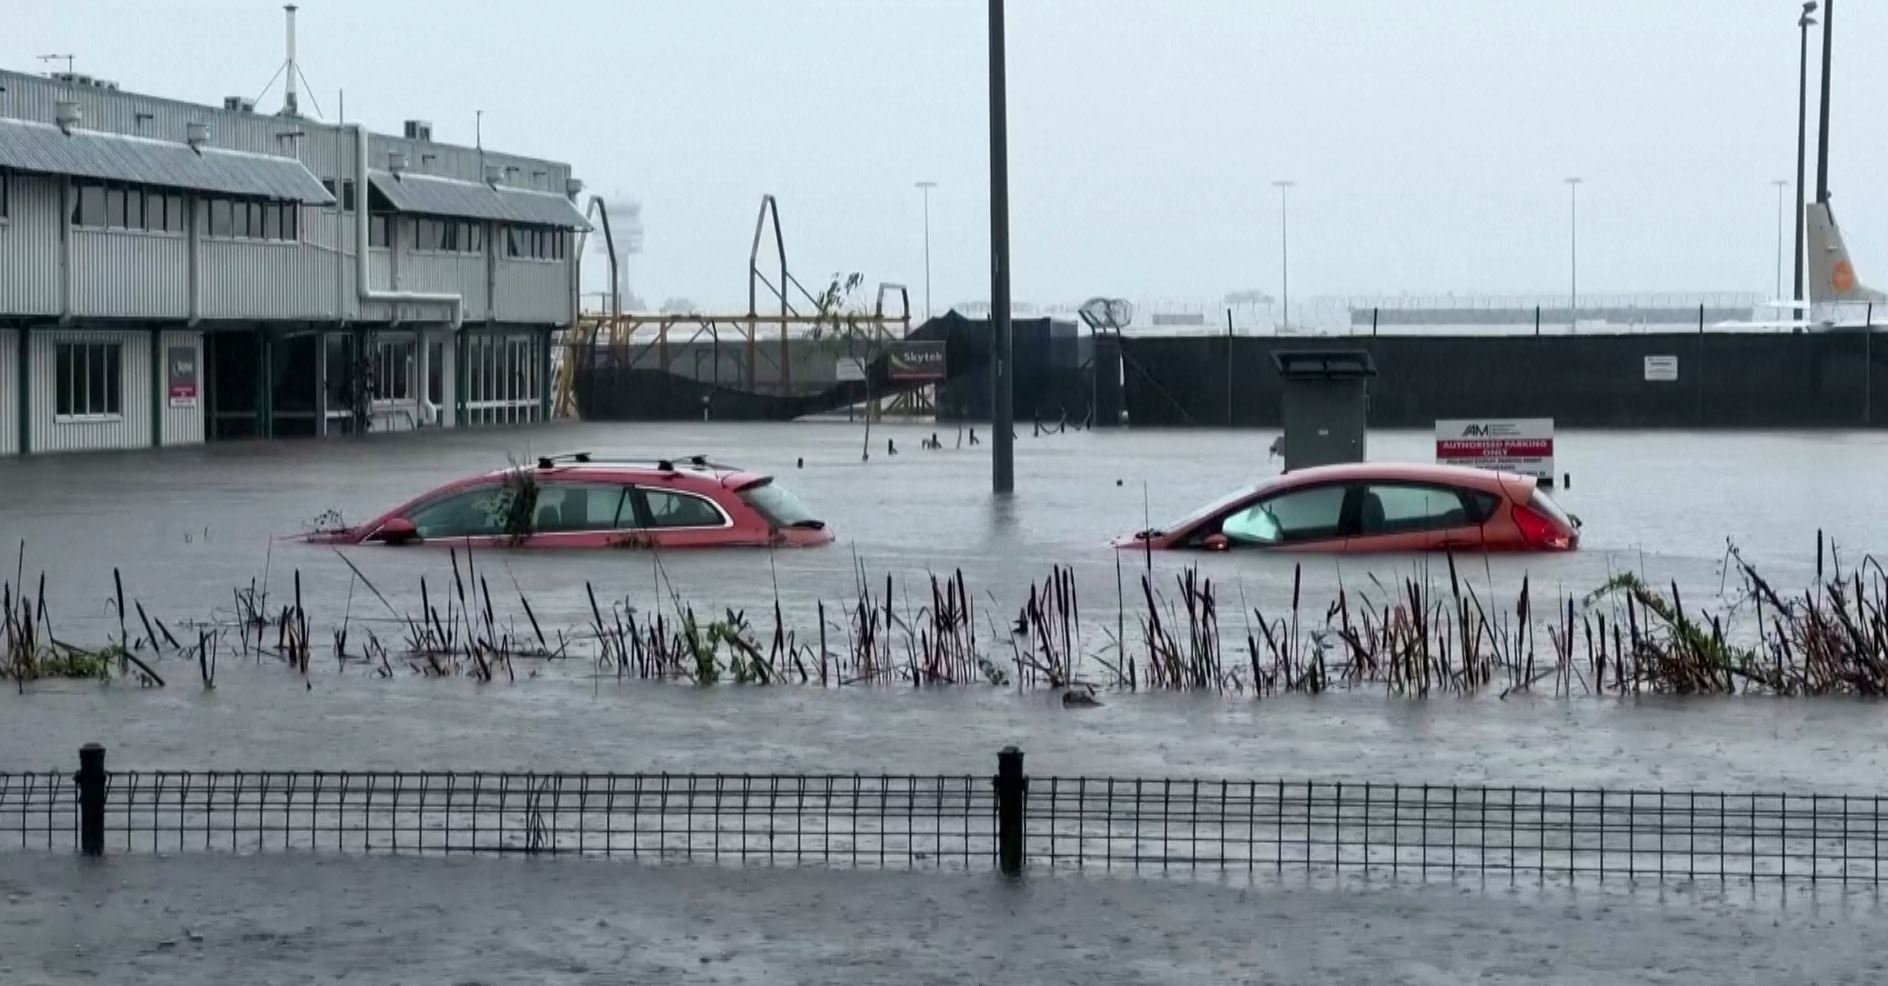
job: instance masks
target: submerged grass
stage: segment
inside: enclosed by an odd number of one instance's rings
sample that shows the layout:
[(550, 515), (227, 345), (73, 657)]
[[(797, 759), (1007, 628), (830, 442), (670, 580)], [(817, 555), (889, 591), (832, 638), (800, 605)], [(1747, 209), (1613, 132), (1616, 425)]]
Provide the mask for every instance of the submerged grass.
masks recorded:
[[(331, 646), (337, 667), (364, 666), (374, 674), (516, 680), (516, 661), (588, 660), (598, 678), (754, 685), (991, 685), (1023, 688), (1191, 691), (1260, 697), (1377, 688), (1398, 696), (1511, 694), (1888, 694), (1888, 572), (1871, 558), (1847, 570), (1819, 538), (1816, 581), (1798, 594), (1780, 593), (1731, 545), (1717, 612), (1688, 606), (1675, 583), (1655, 587), (1635, 573), (1620, 573), (1584, 596), (1561, 596), (1538, 608), (1529, 578), (1501, 605), (1490, 576), (1479, 587), (1445, 554), (1401, 578), (1340, 585), (1322, 606), (1306, 601), (1302, 569), (1295, 569), (1288, 604), (1268, 610), (1191, 566), (1166, 574), (1148, 567), (1132, 595), (1117, 565), (1117, 611), (1100, 647), (1086, 635), (1076, 573), (1058, 564), (1030, 588), (1012, 623), (980, 637), (974, 591), (961, 571), (928, 576), (916, 598), (892, 576), (872, 578), (856, 560), (852, 598), (816, 604), (816, 627), (790, 626), (778, 593), (757, 626), (743, 610), (706, 608), (682, 598), (653, 553), (657, 597), (644, 609), (628, 598), (605, 600), (586, 582), (590, 624), (578, 629), (546, 628), (515, 579), (516, 613), (501, 613), (477, 558), (450, 552), (450, 581), (443, 592), (421, 577), (416, 611), (402, 611), (350, 561), (349, 569), (389, 616), (370, 618), (353, 613), (353, 582)], [(196, 664), (205, 689), (214, 687), (216, 657), (225, 646), (255, 660), (274, 659), (306, 680), (312, 671), (315, 641), (296, 570), (291, 602), (274, 608), (256, 583), (237, 590), (229, 614), (191, 625), (197, 640), (187, 646), (125, 591), (116, 571), (108, 607), (117, 615), (118, 637), (99, 649), (72, 647), (53, 639), (43, 590), (25, 593), (24, 550), (13, 579), (0, 584), (0, 675), (20, 684), (46, 677), (131, 678), (148, 685), (164, 684), (153, 665), (167, 655)], [(384, 640), (373, 628), (375, 621), (398, 629)], [(1005, 610), (993, 596), (985, 614)]]

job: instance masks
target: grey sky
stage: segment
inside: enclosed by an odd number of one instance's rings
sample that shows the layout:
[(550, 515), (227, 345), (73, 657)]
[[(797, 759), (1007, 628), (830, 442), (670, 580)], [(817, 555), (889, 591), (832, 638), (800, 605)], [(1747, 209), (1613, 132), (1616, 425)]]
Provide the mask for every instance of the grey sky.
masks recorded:
[[(1559, 293), (1567, 283), (1567, 175), (1580, 174), (1581, 292), (1772, 289), (1776, 194), (1767, 181), (1794, 175), (1797, 4), (1788, 0), (1456, 0), (1452, 1), (1010, 0), (1010, 120), (1015, 296), (1044, 303), (1102, 294), (1209, 301), (1238, 288), (1279, 288), (1277, 177), (1292, 177), (1291, 293)], [(488, 145), (571, 161), (592, 190), (642, 200), (647, 234), (632, 280), (651, 302), (679, 295), (721, 307), (744, 306), (746, 250), (759, 195), (780, 195), (792, 267), (807, 284), (838, 269), (911, 284), (922, 305), (920, 178), (931, 178), (936, 307), (988, 295), (984, 0), (708, 0), (521, 2), (306, 0), (299, 20), (303, 66), (329, 119), (344, 87), (349, 116), (391, 130), (406, 116), (432, 119), (439, 139), (471, 143), (475, 109), (484, 109)], [(38, 53), (76, 52), (77, 68), (139, 91), (203, 101), (259, 91), (282, 59), (281, 10), (271, 1), (5, 0), (0, 65), (39, 72)], [(1865, 281), (1888, 283), (1888, 105), (1886, 3), (1839, 0), (1832, 178), (1838, 214)]]

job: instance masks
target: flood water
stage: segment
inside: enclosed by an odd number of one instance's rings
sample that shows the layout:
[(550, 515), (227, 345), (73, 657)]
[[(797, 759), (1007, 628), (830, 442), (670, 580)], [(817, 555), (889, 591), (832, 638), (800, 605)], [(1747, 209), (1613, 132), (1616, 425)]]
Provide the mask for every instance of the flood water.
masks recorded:
[[(217, 691), (203, 694), (193, 669), (171, 664), (171, 689), (48, 683), (0, 700), (0, 748), (13, 766), (63, 765), (83, 740), (111, 742), (118, 764), (162, 766), (507, 766), (572, 769), (984, 770), (999, 745), (1022, 743), (1037, 770), (1478, 782), (1864, 790), (1881, 777), (1888, 725), (1873, 704), (1839, 700), (1392, 699), (1375, 689), (1314, 699), (1113, 694), (1103, 709), (1072, 714), (1047, 694), (975, 688), (953, 691), (692, 688), (593, 680), (587, 661), (542, 663), (497, 686), (337, 671), (327, 644), (334, 625), (417, 608), (422, 575), (437, 593), (451, 578), (446, 553), (423, 547), (348, 549), (347, 556), (389, 601), (378, 601), (334, 550), (280, 540), (331, 508), (359, 521), (448, 479), (561, 450), (711, 456), (777, 475), (825, 515), (840, 540), (824, 549), (682, 553), (645, 553), (490, 552), (478, 559), (499, 609), (516, 622), (522, 592), (544, 626), (578, 632), (590, 622), (586, 582), (602, 597), (658, 608), (668, 587), (702, 611), (770, 612), (776, 595), (804, 641), (817, 632), (816, 603), (840, 608), (857, 597), (857, 573), (893, 578), (900, 609), (922, 605), (927, 573), (961, 570), (979, 602), (979, 643), (1001, 655), (1015, 608), (1055, 563), (1074, 567), (1089, 649), (1105, 647), (1116, 627), (1117, 557), (1105, 541), (1277, 472), (1261, 431), (1124, 431), (1018, 437), (1016, 496), (991, 497), (988, 449), (943, 429), (941, 451), (920, 448), (932, 426), (875, 426), (867, 462), (859, 424), (808, 422), (774, 425), (582, 424), (507, 431), (383, 436), (361, 441), (221, 445), (178, 451), (50, 457), (0, 462), (0, 544), (26, 543), (26, 579), (43, 570), (57, 634), (97, 643), (116, 633), (110, 572), (122, 569), (128, 595), (171, 623), (230, 613), (232, 588), (266, 579), (274, 603), (289, 599), (296, 575), (314, 628), (316, 673), (306, 688), (277, 664), (224, 657)], [(1623, 568), (1681, 588), (1688, 602), (1721, 603), (1727, 538), (1786, 591), (1813, 577), (1817, 531), (1827, 531), (1850, 562), (1888, 545), (1873, 510), (1888, 475), (1888, 434), (1563, 433), (1558, 465), (1573, 481), (1557, 498), (1585, 521), (1583, 550), (1565, 555), (1461, 560), (1464, 577), (1495, 599), (1510, 599), (1525, 576), (1537, 593), (1583, 594)], [(1228, 651), (1244, 645), (1244, 609), (1286, 610), (1298, 560), (1241, 555), (1154, 558), (1157, 585), (1190, 561), (1220, 580)], [(1415, 574), (1447, 581), (1434, 558), (1303, 559), (1305, 610), (1320, 614), (1340, 582), (1353, 590)], [(1372, 434), (1372, 458), (1428, 458), (1428, 434)], [(1142, 557), (1128, 555), (1128, 608)]]

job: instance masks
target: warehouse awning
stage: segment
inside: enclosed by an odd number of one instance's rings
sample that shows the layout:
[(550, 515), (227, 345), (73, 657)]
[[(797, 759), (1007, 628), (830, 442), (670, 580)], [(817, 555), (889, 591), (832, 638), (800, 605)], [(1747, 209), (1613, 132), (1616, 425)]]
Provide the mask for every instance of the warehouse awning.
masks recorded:
[(407, 173), (399, 175), (379, 171), (370, 173), (370, 184), (397, 212), (446, 217), (458, 217), (585, 230), (591, 228), (568, 198), (551, 193), (490, 186), (482, 183)]
[(311, 172), (296, 159), (206, 147), (194, 150), (189, 144), (78, 129), (67, 134), (54, 125), (29, 121), (0, 119), (0, 167), (19, 171), (145, 184), (194, 191), (297, 201), (310, 204), (332, 204), (334, 198)]

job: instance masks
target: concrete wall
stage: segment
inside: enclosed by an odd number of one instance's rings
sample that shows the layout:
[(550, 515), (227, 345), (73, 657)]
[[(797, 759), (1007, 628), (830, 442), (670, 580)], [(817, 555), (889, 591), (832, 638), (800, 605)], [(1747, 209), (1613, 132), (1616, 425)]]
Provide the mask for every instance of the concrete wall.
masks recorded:
[[(1458, 337), (1351, 337), (1320, 340), (1243, 337), (1132, 337), (1122, 340), (1125, 399), (1131, 425), (1276, 426), (1280, 423), (1280, 382), (1269, 355), (1276, 349), (1361, 349), (1372, 353), (1379, 375), (1369, 383), (1369, 421), (1374, 427), (1429, 428), (1437, 419), (1464, 417), (1551, 417), (1562, 427), (1873, 427), (1888, 424), (1888, 411), (1877, 407), (1888, 395), (1888, 332), (1831, 331), (1811, 333), (1702, 333), (1474, 338)], [(1675, 381), (1646, 381), (1643, 363), (1648, 356), (1676, 356), (1679, 371)]]

